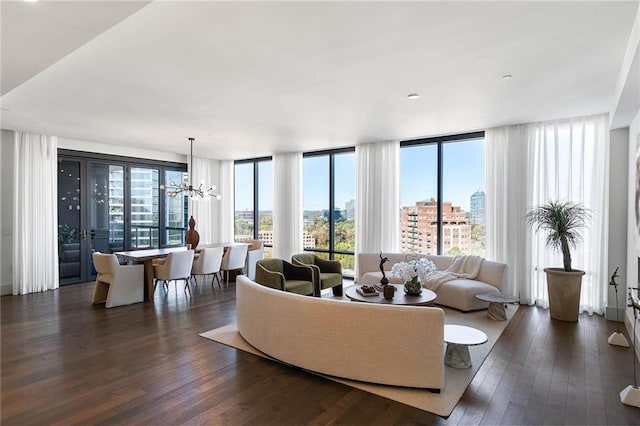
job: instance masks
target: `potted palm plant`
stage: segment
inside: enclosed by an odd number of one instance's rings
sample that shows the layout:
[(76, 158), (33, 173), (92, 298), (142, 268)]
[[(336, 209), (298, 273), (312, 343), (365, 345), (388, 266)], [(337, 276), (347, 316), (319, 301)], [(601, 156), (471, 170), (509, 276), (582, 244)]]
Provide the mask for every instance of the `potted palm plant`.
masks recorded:
[(586, 273), (580, 270), (573, 269), (571, 263), (571, 247), (575, 248), (582, 239), (582, 232), (590, 218), (590, 211), (579, 204), (560, 201), (550, 201), (545, 204), (536, 207), (527, 213), (526, 221), (536, 232), (541, 230), (547, 232), (546, 244), (549, 248), (562, 251), (564, 268), (545, 268), (549, 298), (550, 318), (566, 321), (577, 321), (578, 319), (582, 276)]

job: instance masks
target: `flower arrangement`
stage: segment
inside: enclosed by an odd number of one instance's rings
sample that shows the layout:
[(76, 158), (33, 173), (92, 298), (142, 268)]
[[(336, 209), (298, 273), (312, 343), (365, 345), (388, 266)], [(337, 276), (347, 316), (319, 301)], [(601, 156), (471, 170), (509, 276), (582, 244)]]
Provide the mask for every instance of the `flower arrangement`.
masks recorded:
[(437, 269), (434, 263), (426, 258), (420, 258), (418, 259), (414, 259), (404, 262), (394, 264), (391, 271), (393, 276), (400, 278), (402, 278), (405, 283), (415, 281), (417, 277), (421, 281), (425, 281), (427, 276), (432, 273)]

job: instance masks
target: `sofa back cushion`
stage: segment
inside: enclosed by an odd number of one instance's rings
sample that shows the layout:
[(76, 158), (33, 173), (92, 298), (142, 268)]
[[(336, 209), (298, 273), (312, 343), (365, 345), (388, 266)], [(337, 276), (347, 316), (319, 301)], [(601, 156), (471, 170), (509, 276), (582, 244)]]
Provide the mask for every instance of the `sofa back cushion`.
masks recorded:
[[(503, 263), (491, 261), (484, 259), (479, 272), (475, 280), (484, 282), (501, 290), (507, 288), (507, 265)], [(447, 270), (455, 257), (449, 256), (430, 255), (409, 253), (383, 253), (382, 255), (390, 260), (384, 264), (385, 273), (389, 276), (392, 266), (397, 263), (412, 259), (426, 257), (433, 262), (438, 270)], [(364, 274), (368, 272), (379, 272), (380, 253), (359, 253), (357, 260), (357, 274), (359, 283)]]

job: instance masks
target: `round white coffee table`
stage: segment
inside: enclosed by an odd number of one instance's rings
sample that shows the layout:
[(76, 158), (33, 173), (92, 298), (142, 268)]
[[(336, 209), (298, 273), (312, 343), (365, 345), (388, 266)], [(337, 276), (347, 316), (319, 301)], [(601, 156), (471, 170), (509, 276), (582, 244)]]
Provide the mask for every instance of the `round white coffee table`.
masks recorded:
[(479, 345), (487, 342), (488, 338), (486, 334), (480, 330), (467, 326), (448, 324), (444, 324), (444, 340), (447, 344), (444, 361), (448, 366), (460, 369), (466, 369), (472, 367), (468, 346)]
[(487, 317), (492, 320), (503, 321), (507, 320), (504, 304), (519, 303), (519, 299), (515, 297), (501, 294), (499, 293), (483, 293), (475, 296), (477, 299), (489, 302)]

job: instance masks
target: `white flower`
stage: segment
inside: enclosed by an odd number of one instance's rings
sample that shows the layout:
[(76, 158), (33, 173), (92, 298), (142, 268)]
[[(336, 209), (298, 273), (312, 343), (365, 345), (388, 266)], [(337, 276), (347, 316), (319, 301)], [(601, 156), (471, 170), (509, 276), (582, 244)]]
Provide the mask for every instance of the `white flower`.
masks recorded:
[(433, 262), (424, 257), (419, 259), (415, 259), (405, 262), (394, 264), (391, 271), (393, 276), (400, 278), (405, 282), (411, 281), (413, 278), (418, 277), (422, 282), (426, 281), (426, 277), (437, 269)]

